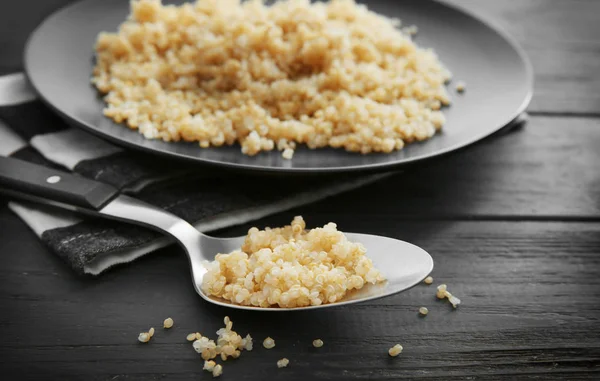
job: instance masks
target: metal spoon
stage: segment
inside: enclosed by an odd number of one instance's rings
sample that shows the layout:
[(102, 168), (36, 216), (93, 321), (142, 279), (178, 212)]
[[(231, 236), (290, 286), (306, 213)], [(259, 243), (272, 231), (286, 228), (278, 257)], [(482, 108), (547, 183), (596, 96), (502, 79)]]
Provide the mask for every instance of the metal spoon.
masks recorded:
[(360, 242), (368, 249), (368, 255), (387, 280), (383, 283), (367, 286), (336, 303), (294, 308), (266, 308), (238, 305), (222, 299), (209, 296), (203, 293), (200, 286), (206, 270), (203, 264), (205, 260), (212, 261), (217, 253), (228, 253), (241, 247), (245, 237), (225, 238), (214, 238), (201, 233), (183, 219), (161, 209), (131, 197), (119, 194), (118, 190), (106, 184), (12, 158), (0, 157), (0, 191), (10, 195), (79, 212), (128, 222), (148, 227), (170, 235), (183, 247), (189, 258), (194, 288), (201, 297), (212, 303), (233, 308), (251, 310), (272, 311), (300, 310), (331, 307), (360, 302), (391, 295), (407, 289), (422, 281), (433, 269), (433, 260), (427, 252), (416, 246), (406, 242), (390, 238), (366, 234), (346, 233), (350, 241)]

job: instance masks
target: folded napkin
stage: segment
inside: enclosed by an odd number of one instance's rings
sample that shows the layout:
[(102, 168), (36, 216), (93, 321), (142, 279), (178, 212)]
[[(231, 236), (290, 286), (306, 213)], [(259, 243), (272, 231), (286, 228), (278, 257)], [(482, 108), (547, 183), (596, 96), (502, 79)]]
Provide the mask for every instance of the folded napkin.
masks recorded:
[[(252, 172), (246, 175), (234, 174), (221, 169), (192, 166), (138, 152), (128, 151), (65, 123), (38, 100), (21, 73), (0, 77), (0, 154), (67, 171), (115, 186), (123, 192), (160, 207), (191, 222), (199, 231), (205, 232), (244, 223), (309, 203), (374, 182), (390, 174), (318, 176), (305, 177), (293, 176), (282, 181), (280, 176), (264, 176), (258, 182)], [(148, 229), (124, 223), (78, 215), (70, 212), (21, 201), (11, 201), (8, 206), (28, 225), (50, 250), (61, 258), (76, 272), (97, 275), (115, 265), (132, 261), (172, 242), (169, 238)]]

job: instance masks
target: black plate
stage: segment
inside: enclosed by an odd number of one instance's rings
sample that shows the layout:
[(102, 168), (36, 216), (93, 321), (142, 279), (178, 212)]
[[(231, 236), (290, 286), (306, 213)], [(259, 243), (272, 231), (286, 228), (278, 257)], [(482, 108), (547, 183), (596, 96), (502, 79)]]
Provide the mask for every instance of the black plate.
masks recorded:
[(156, 140), (147, 140), (138, 133), (103, 116), (102, 111), (104, 104), (90, 81), (94, 55), (93, 48), (98, 32), (115, 30), (128, 14), (129, 0), (86, 0), (61, 9), (46, 19), (34, 32), (28, 42), (25, 53), (25, 66), (28, 77), (42, 99), (63, 116), (77, 125), (119, 144), (173, 157), (229, 167), (252, 170), (288, 172), (334, 172), (392, 167), (425, 159), (453, 151), (477, 141), (506, 125), (519, 115), (529, 103), (532, 91), (532, 70), (524, 54), (514, 42), (488, 24), (461, 10), (436, 2), (425, 0), (400, 1), (392, 0), (378, 0), (368, 1), (369, 8), (384, 15), (401, 18), (404, 25), (417, 24), (419, 31), (416, 41), (420, 46), (434, 48), (442, 61), (454, 73), (454, 83), (460, 79), (468, 85), (465, 94), (456, 94), (453, 83), (449, 85), (454, 103), (445, 111), (447, 122), (442, 132), (426, 142), (412, 144), (395, 153), (362, 155), (334, 149), (310, 150), (304, 147), (297, 150), (292, 161), (282, 159), (280, 152), (267, 152), (251, 157), (241, 154), (239, 146), (202, 149), (191, 143), (167, 143)]

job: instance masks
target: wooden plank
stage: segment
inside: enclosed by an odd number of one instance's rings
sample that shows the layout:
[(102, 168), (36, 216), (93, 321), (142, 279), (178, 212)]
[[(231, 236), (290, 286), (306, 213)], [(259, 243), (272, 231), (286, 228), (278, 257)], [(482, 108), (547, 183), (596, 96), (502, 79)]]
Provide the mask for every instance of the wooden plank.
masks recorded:
[(464, 150), (405, 171), (371, 185), (300, 208), (296, 211), (305, 215), (331, 213), (335, 215), (381, 215), (394, 216), (395, 220), (434, 219), (479, 219), (546, 220), (557, 219), (580, 220), (600, 220), (600, 204), (598, 200), (598, 176), (600, 165), (600, 119), (576, 117), (533, 117), (526, 127), (494, 136)]
[(501, 1), (489, 0), (445, 0), (449, 3), (458, 5), (489, 20), (512, 36), (522, 45), (533, 65), (535, 76), (535, 92), (529, 111), (549, 113), (599, 113), (600, 94), (597, 90), (600, 86), (600, 24), (597, 19), (600, 12), (600, 2), (593, 0), (505, 0)]
[[(399, 222), (391, 215), (307, 215), (309, 224), (320, 224), (332, 218), (345, 230), (375, 233), (408, 240), (424, 247), (433, 255), (436, 264), (433, 286), (420, 285), (402, 294), (356, 306), (320, 311), (273, 314), (235, 311), (206, 304), (192, 291), (186, 260), (180, 250), (172, 247), (95, 279), (77, 277), (42, 248), (17, 219), (4, 210), (0, 214), (6, 258), (1, 272), (0, 301), (4, 310), (0, 317), (0, 367), (6, 372), (40, 378), (78, 377), (84, 379), (183, 379), (201, 376), (202, 362), (184, 337), (195, 330), (211, 336), (222, 324), (222, 316), (230, 314), (239, 333), (251, 333), (256, 341), (255, 351), (245, 353), (239, 360), (225, 362), (225, 376), (245, 380), (278, 377), (291, 380), (312, 379), (450, 379), (478, 378), (487, 379), (594, 379), (600, 369), (600, 333), (596, 328), (600, 318), (600, 283), (596, 274), (600, 268), (600, 225), (596, 223), (555, 222), (411, 221)], [(434, 298), (435, 286), (443, 281), (464, 303), (456, 310)], [(158, 328), (154, 338), (147, 346), (136, 342), (137, 333), (152, 326)], [(400, 358), (390, 359), (385, 351), (398, 341), (406, 348)], [(288, 212), (261, 221), (272, 226), (286, 222), (294, 213)], [(276, 339), (276, 349), (267, 351), (259, 344), (268, 334)], [(291, 360), (290, 368), (278, 371), (274, 362), (284, 356)], [(175, 318), (175, 328), (166, 332), (160, 326), (166, 316)], [(250, 224), (220, 232), (226, 235), (242, 234)], [(319, 351), (309, 345), (318, 336), (326, 342)], [(423, 319), (416, 314), (419, 306), (427, 306), (431, 313)]]
[(464, 218), (562, 219), (600, 218), (600, 204), (598, 200), (598, 176), (600, 165), (600, 119), (590, 118), (565, 118), (533, 117), (526, 127), (492, 137), (476, 145), (405, 172), (361, 189), (303, 208), (306, 213), (325, 211), (338, 214), (345, 213), (356, 215), (391, 215), (397, 219)]

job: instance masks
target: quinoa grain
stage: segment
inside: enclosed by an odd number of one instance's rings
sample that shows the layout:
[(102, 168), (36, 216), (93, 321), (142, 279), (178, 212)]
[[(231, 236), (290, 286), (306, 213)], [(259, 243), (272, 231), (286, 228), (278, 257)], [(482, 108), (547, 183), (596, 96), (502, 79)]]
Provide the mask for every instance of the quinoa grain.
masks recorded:
[(143, 343), (147, 343), (150, 339), (151, 337), (149, 333), (145, 332), (141, 333), (140, 333), (138, 337), (138, 341), (139, 341)]
[(290, 160), (292, 159), (294, 154), (294, 150), (290, 148), (285, 148), (285, 149), (282, 154), (282, 157), (285, 159)]
[(193, 342), (193, 347), (196, 352), (201, 354), (203, 360), (208, 361), (220, 356), (222, 361), (226, 361), (228, 357), (237, 358), (241, 355), (241, 350), (244, 349), (249, 351), (252, 350), (252, 337), (248, 334), (244, 339), (232, 329), (234, 323), (226, 316), (224, 320), (225, 327), (220, 329), (216, 332), (218, 336), (216, 342), (206, 337), (201, 337)]
[(264, 348), (269, 349), (271, 349), (275, 347), (275, 342), (271, 337), (267, 337), (263, 342), (263, 344)]
[(222, 365), (218, 364), (216, 365), (215, 365), (212, 371), (213, 378), (214, 377), (218, 377), (222, 375), (223, 371)]
[(453, 295), (448, 291), (447, 292), (447, 287), (445, 284), (441, 284), (443, 285), (438, 286), (436, 296), (440, 299), (448, 298), (449, 302), (452, 304), (453, 308), (457, 308), (461, 301), (460, 299)]
[(447, 286), (444, 284), (442, 284), (437, 287), (436, 297), (439, 299), (443, 299), (446, 298), (446, 292)]
[(393, 357), (395, 357), (399, 355), (403, 350), (403, 349), (402, 345), (398, 344), (397, 344), (388, 350), (388, 354)]
[(210, 360), (204, 362), (203, 370), (208, 370), (206, 371), (212, 372), (216, 364), (214, 361)]

